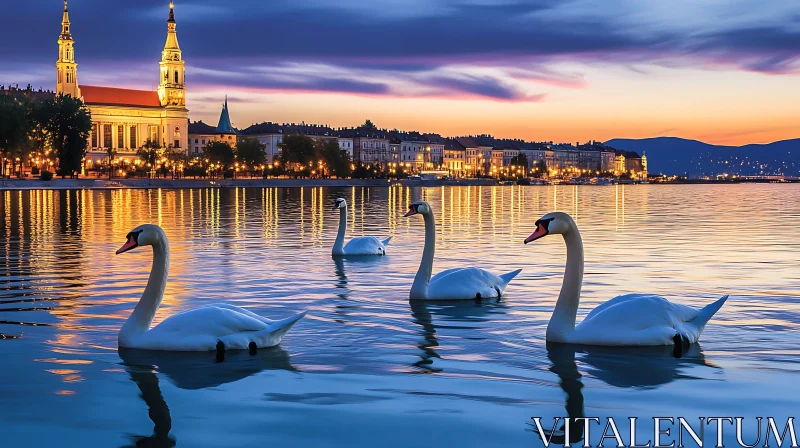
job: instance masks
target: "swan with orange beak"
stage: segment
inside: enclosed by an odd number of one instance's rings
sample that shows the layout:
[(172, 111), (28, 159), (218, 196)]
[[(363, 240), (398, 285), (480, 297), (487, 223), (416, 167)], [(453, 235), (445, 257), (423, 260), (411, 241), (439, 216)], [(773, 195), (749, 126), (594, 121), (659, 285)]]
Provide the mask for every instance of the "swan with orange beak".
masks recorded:
[(629, 294), (616, 297), (598, 306), (587, 315), (580, 324), (576, 325), (576, 316), (579, 305), (584, 269), (584, 250), (579, 230), (573, 219), (567, 213), (553, 212), (542, 217), (535, 223), (536, 229), (524, 242), (528, 244), (552, 234), (561, 234), (567, 246), (567, 258), (563, 284), (552, 316), (547, 327), (546, 340), (552, 342), (614, 346), (638, 346), (675, 345), (675, 355), (679, 358), (689, 345), (697, 342), (706, 324), (728, 299), (727, 295), (700, 309), (673, 303), (662, 297), (649, 294)]
[(171, 351), (217, 351), (218, 355), (228, 349), (248, 349), (253, 353), (256, 349), (277, 346), (290, 328), (307, 313), (303, 312), (283, 320), (273, 321), (241, 308), (226, 304), (215, 304), (181, 312), (169, 317), (155, 327), (150, 328), (165, 291), (169, 269), (169, 245), (165, 232), (158, 226), (145, 223), (127, 234), (125, 243), (115, 254), (122, 254), (144, 246), (151, 246), (153, 251), (153, 262), (148, 282), (142, 295), (134, 310), (120, 330), (118, 339), (119, 347)]
[(520, 273), (521, 269), (510, 272), (499, 276), (479, 268), (470, 267), (449, 269), (441, 272), (435, 276), (431, 277), (435, 248), (436, 233), (434, 215), (430, 205), (423, 201), (416, 201), (410, 205), (405, 217), (413, 216), (418, 214), (423, 216), (425, 227), (425, 236), (423, 253), (421, 263), (411, 288), (410, 295), (410, 300), (444, 300), (497, 299), (501, 297), (510, 281)]

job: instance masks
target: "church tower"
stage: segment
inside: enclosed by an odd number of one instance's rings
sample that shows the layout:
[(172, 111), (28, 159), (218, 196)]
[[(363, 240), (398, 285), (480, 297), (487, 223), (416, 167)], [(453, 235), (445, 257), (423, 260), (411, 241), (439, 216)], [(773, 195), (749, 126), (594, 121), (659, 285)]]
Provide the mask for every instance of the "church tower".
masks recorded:
[(176, 30), (176, 22), (174, 16), (174, 4), (170, 2), (170, 12), (168, 22), (168, 33), (160, 64), (160, 83), (158, 89), (158, 93), (162, 106), (170, 108), (178, 108), (185, 109), (186, 104), (185, 93), (185, 67), (182, 58), (182, 54), (178, 42)]
[(62, 30), (58, 41), (59, 49), (59, 56), (57, 62), (57, 78), (56, 93), (65, 95), (69, 95), (75, 98), (80, 98), (81, 95), (77, 80), (77, 65), (74, 58), (74, 42), (71, 35), (68, 11), (67, 0), (64, 0), (64, 8), (62, 22)]

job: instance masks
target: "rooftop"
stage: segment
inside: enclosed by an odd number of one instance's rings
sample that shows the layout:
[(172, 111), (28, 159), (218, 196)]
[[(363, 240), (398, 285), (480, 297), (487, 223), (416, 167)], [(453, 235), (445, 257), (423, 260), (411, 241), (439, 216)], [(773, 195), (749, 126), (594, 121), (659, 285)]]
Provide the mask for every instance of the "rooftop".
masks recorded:
[(147, 107), (162, 108), (161, 102), (157, 91), (148, 91), (95, 86), (81, 86), (80, 89), (85, 103), (91, 105), (107, 105), (137, 107)]

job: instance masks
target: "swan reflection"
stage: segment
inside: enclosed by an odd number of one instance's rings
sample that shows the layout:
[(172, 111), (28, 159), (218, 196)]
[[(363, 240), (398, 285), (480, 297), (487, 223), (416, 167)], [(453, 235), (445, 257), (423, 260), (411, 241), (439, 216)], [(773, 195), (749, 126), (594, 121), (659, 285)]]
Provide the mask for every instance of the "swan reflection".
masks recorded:
[(347, 275), (347, 269), (351, 267), (360, 269), (367, 277), (377, 272), (383, 272), (388, 261), (387, 257), (350, 256), (341, 256), (337, 257), (332, 257), (335, 265), (335, 275), (337, 279), (336, 288), (344, 291), (337, 292), (337, 296), (342, 299), (349, 299), (349, 294), (350, 290), (348, 285), (349, 279)]
[[(433, 367), (434, 359), (441, 358), (436, 349), (439, 345), (437, 334), (437, 329), (471, 330), (475, 328), (472, 324), (489, 321), (489, 316), (506, 313), (506, 304), (498, 299), (491, 299), (476, 303), (460, 303), (455, 305), (451, 302), (410, 301), (410, 306), (414, 323), (422, 327), (421, 334), (423, 338), (417, 345), (421, 352), (420, 359), (412, 364), (415, 368), (420, 369), (425, 373), (441, 373), (442, 369)], [(434, 315), (442, 322), (437, 324), (432, 323)]]
[(153, 433), (149, 436), (134, 435), (130, 437), (135, 447), (172, 447), (176, 445), (176, 439), (171, 434), (171, 417), (169, 408), (160, 388), (160, 378), (164, 378), (180, 389), (194, 390), (211, 388), (241, 380), (265, 370), (280, 370), (297, 371), (292, 365), (288, 353), (278, 347), (260, 350), (253, 356), (244, 351), (231, 351), (226, 354), (224, 362), (216, 362), (215, 352), (165, 352), (120, 348), (118, 352), (131, 379), (137, 386), (148, 409), (149, 416), (154, 425)]
[[(582, 346), (554, 343), (547, 343), (547, 356), (551, 364), (549, 370), (558, 376), (562, 390), (566, 393), (566, 414), (571, 420), (569, 437), (573, 443), (583, 439), (583, 423), (575, 423), (574, 419), (584, 417), (584, 404), (582, 375), (578, 368), (578, 362), (582, 365), (585, 373), (613, 387), (628, 388), (653, 389), (679, 379), (702, 379), (686, 373), (691, 367), (702, 366), (720, 369), (707, 361), (699, 344), (692, 344), (680, 359), (673, 356), (673, 348), (669, 346), (641, 347), (618, 347)], [(560, 431), (556, 431), (552, 437), (552, 443), (564, 445), (565, 437), (563, 425)], [(557, 412), (556, 416), (563, 415)]]

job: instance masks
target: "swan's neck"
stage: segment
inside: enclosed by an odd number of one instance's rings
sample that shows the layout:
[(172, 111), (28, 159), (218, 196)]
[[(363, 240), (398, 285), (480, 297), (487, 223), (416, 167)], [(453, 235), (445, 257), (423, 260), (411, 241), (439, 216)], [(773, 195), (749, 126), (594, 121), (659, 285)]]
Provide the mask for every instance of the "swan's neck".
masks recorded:
[(344, 253), (343, 248), (347, 225), (347, 209), (347, 207), (340, 208), (340, 219), (338, 231), (336, 239), (332, 251), (334, 255), (340, 255)]
[(168, 276), (169, 266), (169, 244), (164, 240), (158, 243), (153, 245), (153, 262), (149, 279), (141, 298), (134, 310), (124, 325), (120, 333), (122, 335), (141, 332), (146, 332), (150, 328), (156, 312), (163, 298)]
[(554, 311), (547, 328), (546, 339), (549, 341), (568, 342), (568, 335), (574, 331), (581, 290), (584, 267), (584, 257), (582, 240), (576, 225), (563, 235), (567, 248), (567, 254), (566, 267), (562, 287)]
[(435, 247), (436, 234), (435, 225), (435, 219), (432, 213), (423, 214), (425, 226), (425, 231), (424, 248), (421, 263), (411, 288), (410, 299), (423, 299), (427, 298), (428, 286), (431, 278)]

